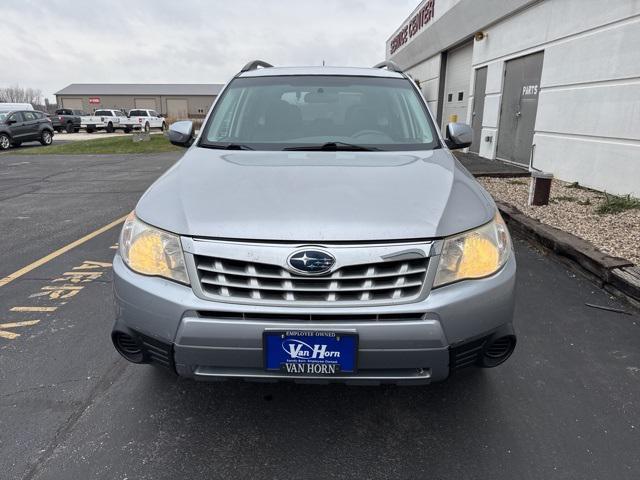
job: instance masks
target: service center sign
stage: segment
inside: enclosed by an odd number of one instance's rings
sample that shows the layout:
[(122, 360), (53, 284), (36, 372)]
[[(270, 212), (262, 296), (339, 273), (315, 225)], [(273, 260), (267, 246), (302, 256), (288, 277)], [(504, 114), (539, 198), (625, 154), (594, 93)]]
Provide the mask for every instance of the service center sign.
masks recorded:
[(90, 97), (89, 100), (89, 104), (100, 104), (100, 97)]
[(390, 54), (394, 53), (401, 47), (434, 17), (434, 8), (435, 0), (428, 0), (398, 33), (392, 39), (390, 43)]

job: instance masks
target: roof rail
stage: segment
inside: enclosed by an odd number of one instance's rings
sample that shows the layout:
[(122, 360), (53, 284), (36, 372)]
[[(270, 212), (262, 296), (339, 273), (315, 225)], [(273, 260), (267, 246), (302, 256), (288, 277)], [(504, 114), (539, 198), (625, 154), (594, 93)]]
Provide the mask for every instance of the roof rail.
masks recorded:
[(274, 66), (266, 62), (259, 60), (254, 60), (249, 62), (241, 69), (241, 73), (244, 72), (258, 69), (258, 67), (268, 68)]
[(395, 62), (387, 60), (388, 61), (383, 61), (373, 66), (375, 67), (372, 68), (387, 68), (388, 70), (400, 73), (404, 73), (403, 71)]

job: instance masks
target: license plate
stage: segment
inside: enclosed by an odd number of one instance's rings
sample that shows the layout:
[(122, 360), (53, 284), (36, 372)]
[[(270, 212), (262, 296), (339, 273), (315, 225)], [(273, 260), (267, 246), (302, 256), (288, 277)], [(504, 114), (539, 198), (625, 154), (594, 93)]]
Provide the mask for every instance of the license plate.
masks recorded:
[(331, 331), (301, 330), (292, 330), (288, 331), (264, 331), (263, 338), (265, 369), (291, 375), (314, 376), (329, 376), (343, 374), (352, 374), (356, 372), (357, 364), (357, 350), (358, 338), (357, 334)]

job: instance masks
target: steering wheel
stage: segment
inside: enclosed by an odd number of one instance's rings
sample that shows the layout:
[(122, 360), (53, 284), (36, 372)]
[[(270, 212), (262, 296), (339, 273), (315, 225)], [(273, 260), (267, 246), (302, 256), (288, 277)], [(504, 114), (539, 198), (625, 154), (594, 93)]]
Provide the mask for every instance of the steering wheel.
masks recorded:
[(387, 134), (381, 131), (377, 130), (361, 130), (351, 135), (351, 137), (355, 138), (359, 138), (359, 137), (371, 134), (376, 135), (382, 135), (386, 137), (388, 135)]

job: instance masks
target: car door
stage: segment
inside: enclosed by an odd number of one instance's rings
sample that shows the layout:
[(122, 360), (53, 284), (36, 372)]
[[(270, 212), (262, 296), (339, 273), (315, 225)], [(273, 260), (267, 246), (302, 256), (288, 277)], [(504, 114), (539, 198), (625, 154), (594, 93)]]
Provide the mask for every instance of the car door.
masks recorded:
[(39, 122), (37, 117), (35, 113), (30, 111), (23, 111), (22, 114), (25, 131), (23, 141), (28, 141), (37, 140), (39, 137)]
[(150, 119), (150, 126), (153, 128), (160, 128), (162, 125), (162, 118), (157, 114), (158, 113), (150, 109), (149, 113), (151, 118)]
[(7, 122), (10, 126), (10, 132), (12, 140), (19, 141), (24, 141), (25, 137), (26, 130), (21, 112), (15, 112), (7, 118)]

